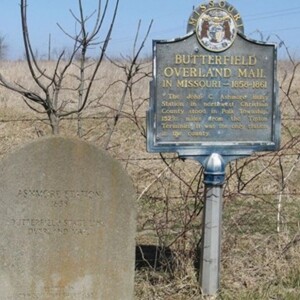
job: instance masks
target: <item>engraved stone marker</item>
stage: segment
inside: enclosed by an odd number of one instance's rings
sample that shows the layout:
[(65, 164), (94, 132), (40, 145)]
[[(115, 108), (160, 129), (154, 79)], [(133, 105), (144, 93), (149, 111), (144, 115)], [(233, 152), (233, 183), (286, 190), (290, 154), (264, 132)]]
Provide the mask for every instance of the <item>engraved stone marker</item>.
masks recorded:
[(0, 163), (0, 288), (1, 300), (63, 300), (67, 299), (82, 300), (120, 300), (133, 299), (135, 240), (135, 224), (134, 191), (131, 181), (121, 166), (106, 153), (82, 141), (59, 137), (50, 137), (30, 144), (10, 155)]

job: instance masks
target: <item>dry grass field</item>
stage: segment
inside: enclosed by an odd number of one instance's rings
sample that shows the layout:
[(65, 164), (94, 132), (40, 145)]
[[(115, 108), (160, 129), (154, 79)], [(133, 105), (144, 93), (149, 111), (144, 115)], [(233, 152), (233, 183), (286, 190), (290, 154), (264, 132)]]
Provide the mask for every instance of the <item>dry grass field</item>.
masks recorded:
[[(142, 63), (135, 79), (127, 93), (124, 104), (122, 97), (124, 89), (125, 74), (123, 69), (106, 61), (101, 68), (95, 85), (92, 91), (89, 105), (82, 115), (83, 139), (107, 150), (114, 157), (120, 161), (132, 178), (137, 191), (138, 221), (137, 249), (143, 250), (145, 261), (140, 261), (136, 273), (136, 299), (171, 300), (185, 300), (202, 299), (197, 280), (197, 260), (201, 229), (203, 201), (203, 170), (195, 161), (180, 161), (175, 154), (147, 154), (145, 143), (145, 115), (148, 105), (150, 63)], [(279, 62), (280, 103), (282, 114), (282, 140), (280, 152), (272, 153), (258, 153), (248, 158), (233, 162), (227, 168), (227, 176), (224, 192), (221, 291), (218, 299), (235, 300), (270, 300), (293, 300), (300, 299), (300, 121), (300, 70), (297, 64), (290, 61)], [(17, 94), (0, 87), (0, 155), (2, 156), (27, 142), (52, 133), (46, 115), (31, 110)], [(38, 89), (30, 79), (26, 63), (21, 62), (0, 62), (0, 71), (9, 81), (18, 83), (32, 90)], [(72, 115), (60, 121), (60, 135), (77, 136), (77, 122), (76, 115)], [(65, 89), (61, 97), (71, 105), (76, 97), (76, 92)], [(45, 69), (53, 69), (53, 63), (43, 63)], [(68, 84), (73, 85), (75, 80), (70, 76)]]

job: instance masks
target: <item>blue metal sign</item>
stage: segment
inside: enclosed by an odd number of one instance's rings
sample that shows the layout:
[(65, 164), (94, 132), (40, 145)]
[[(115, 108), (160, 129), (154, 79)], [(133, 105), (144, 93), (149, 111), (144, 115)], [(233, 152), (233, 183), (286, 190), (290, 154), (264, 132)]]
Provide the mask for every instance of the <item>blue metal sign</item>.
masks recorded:
[(231, 159), (235, 157), (251, 155), (254, 151), (272, 151), (278, 149), (280, 141), (280, 117), (278, 99), (278, 88), (276, 79), (277, 61), (277, 52), (276, 45), (264, 43), (248, 39), (243, 34), (243, 26), (239, 14), (224, 1), (216, 3), (212, 1), (206, 5), (202, 5), (194, 12), (189, 21), (188, 29), (189, 33), (184, 37), (167, 41), (153, 41), (153, 80), (150, 85), (151, 94), (150, 101), (150, 108), (147, 115), (147, 147), (149, 152), (177, 152), (181, 157), (200, 156), (209, 156), (214, 152)]
[(153, 41), (153, 79), (150, 85), (150, 107), (147, 113), (147, 148), (149, 152), (177, 152), (181, 158), (190, 158), (198, 161), (204, 166), (204, 181), (206, 188), (206, 199), (204, 203), (203, 233), (201, 259), (200, 278), (201, 287), (204, 294), (215, 295), (219, 289), (222, 201), (222, 187), (224, 183), (226, 164), (231, 160), (250, 155), (256, 151), (273, 151), (280, 148), (280, 116), (278, 99), (277, 68), (277, 51), (275, 45), (260, 42), (249, 39), (243, 33), (244, 28), (241, 16), (235, 8), (225, 1), (211, 1), (201, 5), (192, 13), (188, 23), (188, 34), (184, 37), (167, 41)]

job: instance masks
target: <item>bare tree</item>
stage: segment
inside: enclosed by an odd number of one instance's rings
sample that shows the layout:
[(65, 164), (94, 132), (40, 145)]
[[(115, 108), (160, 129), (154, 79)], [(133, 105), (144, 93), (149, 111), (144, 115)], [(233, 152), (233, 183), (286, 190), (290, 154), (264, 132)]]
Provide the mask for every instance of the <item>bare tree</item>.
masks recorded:
[[(59, 28), (73, 41), (73, 49), (68, 59), (64, 61), (65, 54), (64, 50), (60, 53), (57, 59), (53, 70), (46, 69), (38, 60), (31, 44), (27, 20), (27, 0), (21, 0), (20, 5), (23, 36), (23, 42), (25, 50), (25, 55), (31, 77), (37, 86), (36, 90), (24, 86), (16, 82), (9, 82), (0, 73), (0, 85), (9, 89), (22, 95), (25, 102), (30, 108), (36, 112), (47, 115), (53, 134), (58, 134), (60, 121), (64, 118), (71, 115), (77, 115), (78, 119), (78, 135), (82, 136), (81, 115), (89, 100), (90, 93), (96, 79), (97, 74), (101, 65), (104, 60), (106, 51), (111, 38), (112, 32), (115, 22), (119, 4), (119, 0), (98, 0), (98, 6), (92, 14), (86, 16), (84, 12), (83, 1), (78, 0), (79, 15), (77, 15), (72, 11), (70, 11), (79, 30), (74, 34), (68, 32), (58, 23)], [(96, 47), (98, 48), (97, 58), (91, 62), (88, 58), (88, 51)], [(68, 99), (63, 92), (66, 90), (71, 91), (76, 95), (76, 99)], [(100, 35), (100, 30), (104, 30), (104, 26), (107, 20), (109, 24), (108, 28), (105, 32), (104, 36)], [(76, 84), (69, 86), (66, 79), (71, 76)], [(92, 29), (88, 28), (88, 23), (93, 20)], [(112, 4), (112, 13), (109, 17), (109, 8)], [(75, 65), (76, 73), (74, 73), (74, 67)]]
[[(134, 86), (140, 82), (144, 78), (150, 76), (149, 72), (143, 70), (143, 63), (138, 60), (141, 52), (150, 33), (153, 22), (152, 19), (149, 25), (148, 29), (141, 43), (138, 46), (138, 38), (140, 33), (141, 25), (141, 21), (140, 19), (138, 26), (134, 42), (132, 56), (124, 57), (121, 63), (111, 61), (115, 65), (121, 70), (122, 70), (125, 76), (125, 80), (123, 82), (122, 95), (117, 109), (114, 116), (113, 121), (108, 132), (108, 136), (105, 145), (105, 149), (109, 149), (109, 144), (120, 117), (123, 108), (125, 103), (126, 96), (129, 94), (130, 101), (132, 110), (127, 116), (137, 126), (140, 131), (145, 132), (143, 126), (138, 122), (137, 113), (138, 108), (135, 110), (134, 105), (135, 100), (133, 96), (133, 92)], [(144, 99), (141, 104), (137, 107), (141, 107), (144, 101), (149, 99)]]

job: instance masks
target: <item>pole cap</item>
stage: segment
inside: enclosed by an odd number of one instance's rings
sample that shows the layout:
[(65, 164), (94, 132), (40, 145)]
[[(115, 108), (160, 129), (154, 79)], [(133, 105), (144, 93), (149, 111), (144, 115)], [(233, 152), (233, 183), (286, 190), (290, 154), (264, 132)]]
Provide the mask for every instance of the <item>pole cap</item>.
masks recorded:
[(225, 169), (226, 165), (223, 158), (220, 154), (216, 153), (212, 153), (204, 162), (204, 183), (208, 185), (218, 186), (222, 186), (224, 184), (225, 180)]

